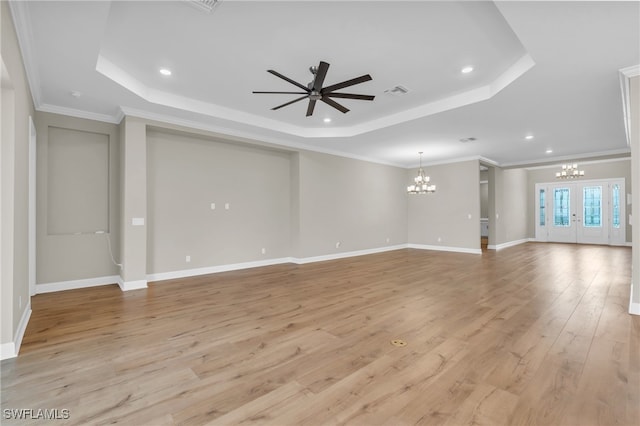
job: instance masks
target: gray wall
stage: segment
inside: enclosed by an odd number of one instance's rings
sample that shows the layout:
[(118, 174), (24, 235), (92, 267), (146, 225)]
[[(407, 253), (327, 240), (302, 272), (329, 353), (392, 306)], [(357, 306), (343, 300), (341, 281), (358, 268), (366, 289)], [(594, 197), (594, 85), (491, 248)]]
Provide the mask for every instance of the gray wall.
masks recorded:
[[(408, 242), (414, 244), (451, 247), (470, 249), (480, 249), (480, 224), (479, 162), (475, 160), (425, 167), (426, 174), (430, 176), (432, 181), (437, 187), (437, 191), (432, 194), (408, 196)], [(414, 169), (406, 172), (405, 181), (409, 183), (418, 172)]]
[[(626, 158), (618, 160), (604, 160), (600, 162), (589, 163), (587, 162), (579, 163), (580, 169), (585, 171), (585, 179), (625, 178), (625, 193), (632, 194), (631, 163), (630, 158)], [(528, 170), (527, 199), (527, 211), (532, 213), (528, 216), (527, 225), (527, 236), (530, 238), (535, 238), (535, 215), (533, 214), (535, 205), (535, 185), (538, 183), (553, 183), (557, 181), (554, 173), (560, 169), (560, 163), (558, 166), (532, 169)], [(631, 243), (632, 239), (632, 230), (628, 223), (628, 217), (625, 218), (626, 228), (626, 241)], [(626, 206), (627, 208), (626, 215), (630, 214), (630, 206)]]
[(1, 123), (2, 127), (0, 157), (1, 168), (0, 185), (1, 196), (0, 215), (0, 233), (2, 244), (0, 249), (1, 305), (2, 312), (0, 317), (1, 327), (0, 344), (13, 342), (20, 321), (27, 307), (29, 298), (29, 277), (28, 256), (29, 246), (28, 227), (29, 167), (28, 136), (29, 116), (34, 116), (34, 108), (14, 27), (7, 1), (1, 1), (0, 5), (1, 39), (0, 55), (3, 67), (2, 76), (2, 112)]
[[(119, 164), (119, 142), (117, 125), (55, 114), (37, 112), (36, 117), (37, 139), (37, 283), (41, 284), (117, 275), (120, 270), (112, 263), (106, 238), (110, 238), (115, 259), (119, 259), (119, 198), (118, 194)], [(99, 163), (108, 169), (97, 172), (85, 169), (86, 164)], [(72, 147), (87, 142), (87, 149), (60, 149), (70, 143)], [(57, 216), (67, 216), (62, 227), (56, 224)], [(74, 179), (83, 185), (69, 184)], [(96, 140), (100, 143), (98, 148), (92, 148)], [(109, 231), (105, 234), (95, 234), (101, 230)], [(59, 180), (65, 185), (52, 185)], [(73, 209), (60, 209), (73, 204)], [(97, 181), (87, 183), (91, 176)]]
[[(407, 243), (407, 207), (405, 189), (408, 181), (405, 169), (377, 164), (325, 154), (302, 151), (296, 161), (299, 188), (294, 200), (299, 206), (299, 227), (293, 234), (298, 236), (297, 249), (293, 257), (308, 257), (375, 248)], [(335, 247), (339, 241), (340, 247)]]
[[(290, 177), (291, 153), (226, 142), (222, 140), (148, 130), (147, 135), (147, 213), (148, 217), (147, 246), (147, 273), (158, 273), (290, 256), (290, 226), (291, 200)], [(191, 261), (187, 264), (185, 256), (191, 256)], [(211, 203), (215, 203), (215, 210), (211, 210)], [(224, 209), (228, 202), (230, 209)]]
[(527, 225), (529, 222), (528, 217), (533, 213), (533, 209), (530, 209), (527, 201), (527, 172), (523, 169), (509, 169), (503, 171), (502, 176), (503, 180), (502, 185), (502, 196), (500, 197), (502, 204), (499, 209), (500, 216), (496, 221), (496, 227), (500, 230), (495, 244), (501, 244), (528, 238), (528, 232)]

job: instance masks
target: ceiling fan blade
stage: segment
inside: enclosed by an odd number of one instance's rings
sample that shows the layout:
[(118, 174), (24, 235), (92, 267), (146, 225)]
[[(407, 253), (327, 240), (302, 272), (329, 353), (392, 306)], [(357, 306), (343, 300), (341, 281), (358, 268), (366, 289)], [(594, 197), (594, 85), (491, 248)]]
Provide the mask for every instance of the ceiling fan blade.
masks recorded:
[(375, 97), (376, 96), (370, 95), (353, 94), (347, 93), (327, 93), (322, 96), (329, 97), (342, 98), (351, 99), (364, 100), (373, 101)]
[(327, 72), (329, 68), (329, 64), (325, 62), (321, 61), (320, 62), (315, 75), (313, 87), (313, 90), (319, 92), (322, 88)]
[(273, 70), (266, 71), (292, 84), (308, 92), (309, 90), (307, 87)]
[(323, 96), (320, 100), (346, 114), (350, 110), (345, 107), (329, 98)]
[(356, 78), (339, 83), (323, 88), (322, 91), (323, 94), (327, 94), (336, 90), (355, 85), (368, 81), (372, 80), (372, 77), (368, 74)]
[(275, 107), (270, 110), (276, 110), (294, 103), (304, 99), (308, 98), (308, 95), (306, 95), (288, 102), (281, 105)]
[(254, 91), (251, 93), (256, 94), (307, 94), (307, 92), (288, 92), (270, 91)]
[(308, 117), (312, 115), (316, 104), (316, 100), (312, 99), (310, 99), (307, 110), (306, 115)]

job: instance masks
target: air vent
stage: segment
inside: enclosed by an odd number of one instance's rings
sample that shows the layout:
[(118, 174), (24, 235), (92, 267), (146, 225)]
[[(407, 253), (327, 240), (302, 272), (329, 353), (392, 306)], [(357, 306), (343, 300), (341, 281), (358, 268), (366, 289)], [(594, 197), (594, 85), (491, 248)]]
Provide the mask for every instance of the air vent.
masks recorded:
[(469, 137), (467, 138), (463, 138), (459, 140), (460, 142), (465, 143), (472, 142), (476, 140), (478, 140), (474, 137)]
[(202, 11), (204, 11), (208, 13), (210, 13), (221, 0), (186, 0), (187, 2), (188, 3)]
[(400, 85), (395, 86), (395, 87), (385, 90), (384, 93), (387, 94), (395, 96), (400, 96), (404, 95), (410, 91), (405, 87)]

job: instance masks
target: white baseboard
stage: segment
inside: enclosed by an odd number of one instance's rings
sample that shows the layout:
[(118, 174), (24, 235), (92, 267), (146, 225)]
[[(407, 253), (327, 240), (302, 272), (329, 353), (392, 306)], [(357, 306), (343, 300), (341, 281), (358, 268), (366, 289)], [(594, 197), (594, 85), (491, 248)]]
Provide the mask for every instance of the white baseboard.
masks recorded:
[(452, 252), (464, 253), (471, 254), (482, 254), (482, 251), (479, 247), (478, 249), (470, 248), (453, 247), (443, 246), (426, 245), (418, 244), (407, 244), (408, 248), (420, 249), (425, 250), (430, 250)]
[(290, 258), (290, 262), (297, 264), (304, 264), (346, 258), (392, 251), (400, 249), (408, 248), (408, 244), (402, 244), (400, 245), (388, 246), (371, 249), (367, 249), (354, 251), (337, 253), (326, 255), (315, 256), (302, 258)]
[(13, 342), (7, 342), (9, 343), (4, 343), (0, 345), (0, 360), (3, 360), (13, 358), (17, 356), (17, 354), (15, 348), (15, 343)]
[(54, 292), (75, 289), (85, 288), (104, 285), (113, 284), (117, 283), (120, 277), (116, 275), (114, 276), (108, 276), (85, 279), (40, 284), (36, 284), (36, 294)]
[(499, 250), (510, 247), (529, 242), (533, 240), (534, 242), (535, 240), (536, 239), (525, 238), (524, 239), (516, 240), (500, 244), (494, 245), (488, 245), (487, 249), (495, 250)]
[(145, 289), (148, 287), (147, 284), (147, 280), (145, 280), (123, 281), (121, 277), (119, 275), (117, 278), (117, 282), (119, 286), (122, 291), (128, 291), (141, 289)]
[(260, 267), (286, 263), (290, 263), (292, 259), (288, 257), (286, 258), (280, 258), (229, 264), (175, 271), (149, 274), (147, 276), (147, 281), (159, 281), (175, 279), (208, 274)]
[(31, 302), (29, 301), (26, 306), (17, 329), (15, 333), (14, 341), (6, 343), (0, 345), (0, 359), (2, 360), (16, 357), (18, 355), (23, 338), (32, 312), (31, 306)]
[(633, 298), (634, 288), (633, 281), (631, 284), (629, 308), (629, 313), (635, 315), (640, 315), (640, 302), (633, 303)]

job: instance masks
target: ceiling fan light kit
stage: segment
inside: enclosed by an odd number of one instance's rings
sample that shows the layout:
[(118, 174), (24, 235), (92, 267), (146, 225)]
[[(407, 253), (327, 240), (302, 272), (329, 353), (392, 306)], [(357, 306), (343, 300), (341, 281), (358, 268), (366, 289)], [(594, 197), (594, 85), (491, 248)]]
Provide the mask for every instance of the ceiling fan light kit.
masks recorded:
[(277, 110), (305, 99), (309, 99), (306, 115), (307, 117), (312, 116), (315, 108), (316, 102), (320, 101), (338, 110), (343, 113), (347, 113), (350, 110), (331, 98), (337, 98), (373, 101), (376, 96), (357, 94), (335, 92), (338, 90), (372, 80), (372, 77), (368, 74), (325, 87), (323, 85), (330, 64), (320, 60), (319, 65), (310, 67), (309, 69), (313, 76), (313, 80), (306, 86), (287, 77), (274, 70), (268, 70), (268, 72), (303, 90), (294, 92), (272, 91), (253, 91), (254, 94), (293, 94), (304, 95), (290, 101), (272, 108), (272, 110)]

